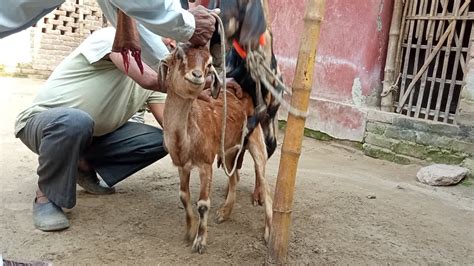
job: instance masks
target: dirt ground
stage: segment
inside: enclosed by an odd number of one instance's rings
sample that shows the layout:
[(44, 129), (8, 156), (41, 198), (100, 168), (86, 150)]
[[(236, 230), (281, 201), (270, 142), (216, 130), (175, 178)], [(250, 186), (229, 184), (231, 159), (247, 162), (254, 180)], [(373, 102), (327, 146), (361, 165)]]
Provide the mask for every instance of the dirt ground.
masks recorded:
[[(35, 188), (37, 159), (13, 134), (13, 123), (18, 112), (29, 104), (42, 81), (23, 79), (0, 78), (0, 111), (2, 115), (0, 129), (0, 251), (4, 258), (49, 261), (57, 264), (263, 264), (266, 248), (262, 238), (264, 222), (263, 208), (250, 206), (250, 196), (254, 183), (252, 162), (246, 160), (238, 188), (238, 198), (230, 221), (220, 224), (210, 221), (207, 253), (200, 255), (191, 252), (191, 246), (183, 240), (185, 219), (178, 198), (178, 173), (167, 157), (118, 184), (116, 194), (104, 196), (91, 196), (78, 188), (78, 204), (68, 214), (72, 226), (64, 232), (45, 233), (33, 228), (31, 211)], [(441, 188), (425, 186), (415, 181), (415, 175), (420, 166), (415, 165), (403, 166), (366, 157), (360, 152), (338, 144), (305, 139), (298, 173), (289, 256), (289, 263), (297, 264), (474, 264), (474, 188), (464, 185)], [(213, 182), (212, 215), (222, 202), (226, 179), (222, 171), (218, 170)], [(278, 152), (267, 164), (267, 176), (271, 185), (275, 184), (279, 160)], [(191, 178), (194, 200), (198, 187), (198, 178)], [(376, 199), (369, 199), (367, 195), (375, 195)]]

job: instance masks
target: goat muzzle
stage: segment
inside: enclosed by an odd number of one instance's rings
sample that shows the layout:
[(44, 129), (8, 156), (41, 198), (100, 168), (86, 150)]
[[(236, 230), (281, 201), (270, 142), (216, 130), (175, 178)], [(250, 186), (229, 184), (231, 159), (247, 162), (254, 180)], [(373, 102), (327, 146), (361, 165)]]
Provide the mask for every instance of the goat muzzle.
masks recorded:
[(187, 73), (184, 78), (190, 83), (193, 85), (200, 86), (205, 84), (205, 79), (202, 74), (202, 71), (201, 74), (197, 76), (195, 75), (195, 71), (190, 72), (192, 73)]

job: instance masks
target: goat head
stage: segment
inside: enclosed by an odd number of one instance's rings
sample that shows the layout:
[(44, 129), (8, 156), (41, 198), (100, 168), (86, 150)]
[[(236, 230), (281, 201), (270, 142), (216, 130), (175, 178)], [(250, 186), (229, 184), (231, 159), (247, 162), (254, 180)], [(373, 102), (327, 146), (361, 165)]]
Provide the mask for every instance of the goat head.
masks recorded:
[[(160, 87), (167, 89), (166, 86), (172, 82), (173, 84), (186, 82), (177, 86), (178, 90), (174, 91), (183, 98), (194, 99), (205, 87), (206, 83), (206, 79), (210, 78), (211, 95), (217, 99), (222, 82), (216, 70), (212, 64), (212, 57), (210, 55), (207, 47), (192, 47), (195, 49), (189, 49), (192, 44), (179, 44), (176, 48), (176, 50), (161, 61), (159, 67), (158, 76)], [(180, 76), (184, 77), (184, 79), (176, 80), (168, 80), (169, 72), (171, 68), (174, 71), (179, 71)], [(184, 50), (190, 51), (186, 54)], [(171, 67), (176, 65), (179, 67)]]

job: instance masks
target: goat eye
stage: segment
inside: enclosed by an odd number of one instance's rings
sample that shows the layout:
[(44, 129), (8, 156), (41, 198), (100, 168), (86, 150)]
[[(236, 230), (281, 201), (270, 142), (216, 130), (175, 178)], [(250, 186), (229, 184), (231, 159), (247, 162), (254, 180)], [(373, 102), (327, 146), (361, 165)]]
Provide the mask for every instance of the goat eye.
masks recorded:
[(210, 68), (211, 68), (212, 64), (209, 64), (205, 67)]

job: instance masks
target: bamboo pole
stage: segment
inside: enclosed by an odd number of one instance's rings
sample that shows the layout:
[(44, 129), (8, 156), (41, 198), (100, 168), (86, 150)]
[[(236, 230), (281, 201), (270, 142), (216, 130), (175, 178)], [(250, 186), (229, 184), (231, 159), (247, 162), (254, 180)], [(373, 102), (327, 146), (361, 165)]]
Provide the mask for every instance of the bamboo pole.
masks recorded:
[[(286, 262), (289, 239), (289, 227), (290, 225), (296, 174), (298, 162), (301, 152), (301, 148), (305, 123), (305, 118), (296, 116), (289, 114), (283, 143), (278, 175), (273, 206), (273, 217), (272, 226), (266, 260), (266, 264), (282, 264)], [(324, 12), (325, 4), (325, 0), (306, 0), (306, 10), (304, 18), (304, 30), (300, 47), (293, 86), (293, 91), (291, 105), (301, 111), (307, 111), (309, 103), (309, 99), (312, 87), (313, 75), (317, 47), (319, 42), (320, 27)]]
[(403, 9), (403, 0), (395, 0), (391, 23), (389, 36), (389, 40), (387, 52), (387, 56), (385, 69), (381, 103), (381, 110), (388, 112), (393, 112), (393, 92), (392, 87), (396, 81), (396, 76), (395, 69), (398, 69), (396, 65), (396, 58), (398, 49), (398, 45), (399, 41)]

